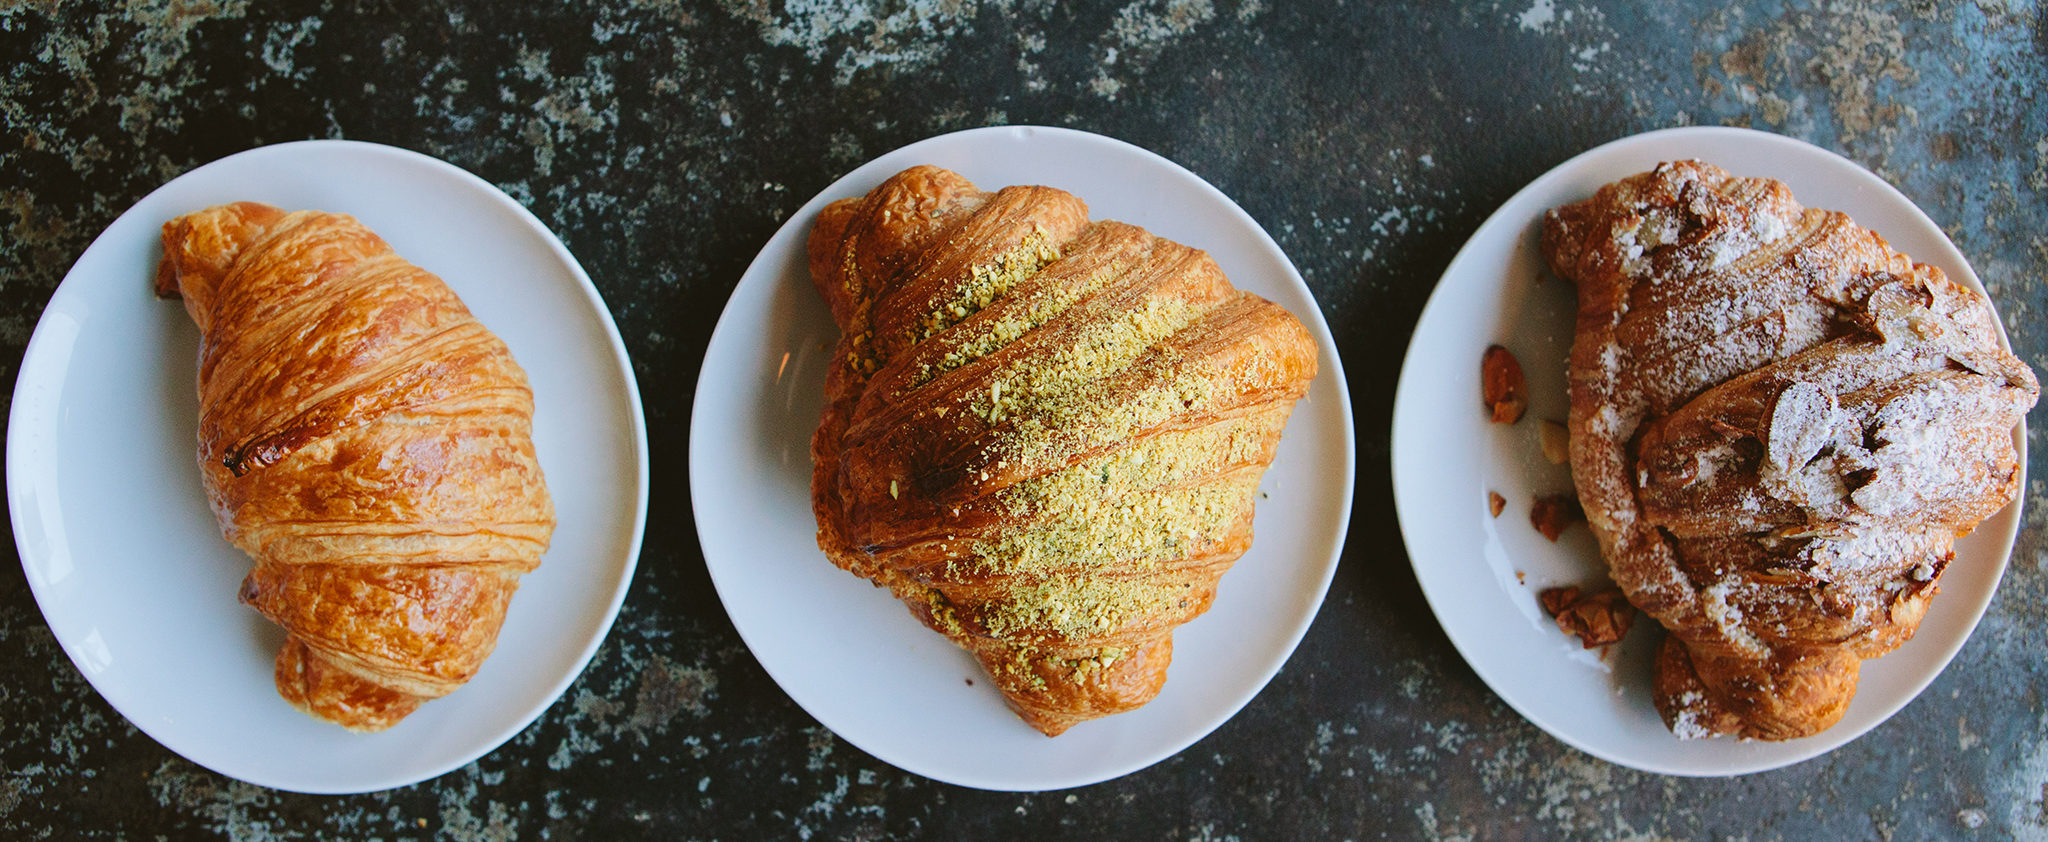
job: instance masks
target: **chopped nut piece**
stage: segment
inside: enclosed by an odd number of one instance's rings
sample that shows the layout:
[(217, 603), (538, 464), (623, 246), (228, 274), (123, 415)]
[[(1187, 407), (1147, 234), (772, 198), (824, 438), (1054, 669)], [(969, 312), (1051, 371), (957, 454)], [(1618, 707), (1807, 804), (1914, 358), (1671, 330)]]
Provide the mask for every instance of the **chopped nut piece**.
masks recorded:
[(1618, 588), (1609, 588), (1584, 596), (1577, 586), (1547, 588), (1539, 593), (1539, 601), (1547, 612), (1551, 614), (1562, 631), (1577, 636), (1587, 649), (1613, 644), (1623, 639), (1635, 621), (1636, 611)]
[(1504, 509), (1506, 501), (1498, 492), (1488, 491), (1488, 503), (1491, 516), (1497, 518)]
[(1546, 460), (1553, 464), (1563, 464), (1569, 461), (1569, 433), (1565, 426), (1553, 420), (1543, 419), (1540, 428), (1540, 440), (1542, 452)]
[(1522, 416), (1526, 408), (1526, 385), (1523, 372), (1516, 358), (1503, 346), (1493, 345), (1487, 348), (1482, 360), (1482, 385), (1483, 399), (1494, 423), (1513, 423)]
[(1533, 527), (1554, 543), (1569, 525), (1585, 521), (1585, 513), (1576, 497), (1570, 494), (1555, 494), (1537, 498), (1532, 506), (1530, 518)]

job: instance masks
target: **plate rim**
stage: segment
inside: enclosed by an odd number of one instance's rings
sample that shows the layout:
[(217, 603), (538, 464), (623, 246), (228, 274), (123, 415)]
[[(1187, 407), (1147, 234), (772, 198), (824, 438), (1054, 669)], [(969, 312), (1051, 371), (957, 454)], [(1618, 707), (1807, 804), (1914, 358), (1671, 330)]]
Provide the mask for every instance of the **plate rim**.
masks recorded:
[[(92, 687), (96, 695), (128, 723), (163, 748), (192, 763), (232, 779), (277, 790), (319, 795), (364, 794), (406, 787), (445, 775), (494, 751), (538, 721), (584, 672), (610, 633), (634, 578), (643, 546), (649, 494), (650, 465), (644, 407), (629, 354), (607, 304), (586, 271), (559, 237), (524, 205), (493, 184), (459, 165), (425, 153), (394, 145), (349, 139), (305, 139), (255, 146), (212, 159), (176, 175), (136, 199), (108, 222), (77, 257), (49, 296), (25, 347), (11, 392), (7, 429), (20, 429), (25, 407), (35, 407), (36, 400), (23, 400), (22, 387), (34, 373), (28, 363), (52, 340), (47, 315), (60, 310), (59, 305), (81, 297), (90, 282), (77, 276), (80, 267), (98, 250), (118, 247), (110, 237), (126, 215), (187, 179), (203, 178), (209, 169), (226, 168), (230, 162), (256, 157), (353, 151), (388, 157), (437, 170), (475, 190), (480, 198), (508, 209), (523, 227), (522, 234), (534, 236), (553, 253), (575, 282), (574, 286), (594, 315), (608, 343), (606, 348), (620, 373), (634, 465), (632, 526), (617, 584), (607, 598), (603, 616), (569, 670), (548, 688), (546, 701), (516, 715), (507, 729), (450, 761), (429, 765), (425, 773), (377, 778), (353, 785), (305, 786), (282, 780), (259, 780), (193, 755), (192, 746), (176, 746), (107, 695), (93, 673), (79, 664), (73, 643), (52, 633), (72, 668)], [(5, 451), (8, 510), (17, 555), (39, 612), (48, 626), (49, 596), (29, 567), (31, 554), (22, 536), (25, 475), (27, 437), (8, 435)]]
[[(1403, 355), (1389, 432), (1390, 472), (1397, 519), (1406, 545), (1413, 547), (1420, 516), (1403, 490), (1400, 454), (1405, 407), (1415, 403), (1411, 395), (1424, 387), (1410, 380), (1411, 360), (1421, 344), (1423, 325), (1443, 306), (1446, 284), (1497, 230), (1532, 222), (1506, 214), (1606, 158), (1681, 138), (1705, 138), (1787, 148), (1832, 159), (1864, 177), (1858, 189), (1873, 187), (1937, 237), (1960, 262), (1951, 276), (1984, 296), (1996, 315), (1998, 310), (1964, 252), (1928, 214), (1894, 185), (1857, 162), (1831, 150), (1794, 137), (1749, 128), (1722, 126), (1679, 126), (1646, 131), (1609, 140), (1581, 152), (1546, 170), (1503, 201), (1469, 236), (1442, 273), (1419, 317)], [(1503, 691), (1500, 676), (1484, 661), (1471, 655), (1480, 642), (1461, 637), (1461, 630), (1445, 620), (1444, 595), (1432, 591), (1421, 560), (1411, 551), (1409, 560), (1431, 611), (1460, 656), (1493, 694), (1531, 724), (1574, 749), (1621, 766), (1675, 777), (1732, 777), (1770, 771), (1821, 757), (1879, 728), (1920, 697), (1969, 641), (2001, 585), (2023, 518), (2027, 472), (2027, 423), (2024, 415), (2014, 430), (2019, 469), (2019, 494), (1994, 519), (2009, 510), (2014, 514), (1995, 539), (2003, 549), (1996, 556), (1988, 586), (1978, 598), (1959, 603), (1952, 597), (1936, 610), (1968, 612), (1968, 626), (1954, 641), (1942, 644), (1931, 668), (1911, 679), (1912, 688), (1860, 732), (1832, 738), (1829, 730), (1803, 739), (1816, 741), (1808, 747), (1757, 763), (1731, 764), (1725, 769), (1686, 768), (1642, 761), (1605, 751), (1533, 714), (1522, 702)], [(2001, 318), (1993, 318), (2002, 345), (2011, 347)]]
[[(776, 666), (760, 657), (758, 644), (734, 616), (718, 567), (705, 552), (706, 565), (721, 604), (750, 653), (792, 703), (838, 738), (889, 765), (936, 781), (985, 791), (1042, 792), (1089, 786), (1129, 775), (1182, 753), (1221, 727), (1259, 695), (1293, 656), (1320, 612), (1347, 545), (1357, 478), (1355, 417), (1337, 344), (1313, 292), (1292, 261), (1267, 230), (1218, 187), (1174, 161), (1136, 144), (1085, 130), (1032, 124), (1008, 124), (969, 128), (922, 138), (867, 158), (833, 180), (786, 218), (751, 260), (724, 305), (705, 352), (692, 405), (689, 448), (692, 512), (701, 540), (706, 528), (702, 506), (697, 503), (709, 480), (701, 472), (707, 460), (698, 458), (698, 448), (712, 445), (698, 435), (696, 420), (705, 411), (703, 381), (712, 368), (715, 354), (728, 343), (739, 322), (733, 303), (758, 286), (772, 290), (781, 281), (772, 265), (788, 257), (771, 251), (780, 240), (807, 229), (827, 202), (862, 194), (848, 186), (883, 168), (883, 160), (905, 157), (923, 147), (978, 141), (979, 137), (1008, 135), (1019, 140), (1041, 134), (1066, 143), (1102, 145), (1167, 168), (1215, 200), (1277, 260), (1286, 280), (1297, 286), (1313, 307), (1308, 317), (1296, 314), (1318, 342), (1319, 377), (1332, 376), (1343, 448), (1342, 504), (1331, 535), (1332, 549), (1328, 559), (1320, 561), (1314, 598), (1288, 633), (1283, 655), (1264, 667), (1264, 674), (1249, 693), (1225, 706), (1214, 719), (1166, 749), (1116, 763), (1094, 773), (1066, 778), (1050, 776), (1014, 782), (940, 773), (906, 764), (898, 753), (849, 736), (833, 726), (809, 704), (790, 693)], [(819, 563), (829, 565), (822, 551), (816, 551)], [(804, 451), (808, 457), (808, 433)]]

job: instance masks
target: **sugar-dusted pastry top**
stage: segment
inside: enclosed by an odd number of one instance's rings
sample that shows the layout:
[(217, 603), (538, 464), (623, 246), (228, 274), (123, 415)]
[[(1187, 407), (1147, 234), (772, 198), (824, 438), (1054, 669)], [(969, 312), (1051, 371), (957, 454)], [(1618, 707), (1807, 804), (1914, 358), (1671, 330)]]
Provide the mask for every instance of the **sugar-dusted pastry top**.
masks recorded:
[(824, 209), (808, 242), (812, 276), (842, 332), (826, 388), (827, 408), (813, 442), (814, 500), (821, 546), (836, 564), (890, 589), (919, 619), (976, 655), (1020, 717), (1055, 736), (1077, 722), (1134, 708), (1158, 694), (1171, 653), (1171, 631), (1208, 608), (1221, 574), (1249, 547), (1254, 496), (1289, 413), (1317, 371), (1314, 343), (1298, 321), (1278, 306), (1232, 287), (1209, 255), (1122, 223), (1091, 222), (1080, 198), (1056, 189), (1017, 185), (988, 194), (949, 170), (921, 166), (900, 173), (863, 197), (838, 201)]
[(1669, 726), (1683, 738), (1727, 734), (1773, 740), (1811, 735), (1836, 723), (1852, 697), (1861, 660), (1886, 653), (1912, 636), (1952, 555), (1954, 541), (2015, 498), (2018, 470), (2012, 430), (2039, 396), (2035, 375), (2004, 348), (1985, 297), (1898, 252), (1843, 213), (1803, 208), (1780, 181), (1734, 177), (1701, 161), (1679, 161), (1609, 184), (1585, 201), (1549, 212), (1541, 247), (1553, 271), (1577, 285), (1579, 302), (1569, 371), (1571, 460), (1579, 495), (1615, 580), (1634, 603), (1671, 631), (1658, 655), (1653, 698)]
[(478, 322), (441, 279), (396, 255), (382, 239), (351, 217), (244, 202), (189, 213), (166, 223), (155, 291), (180, 298), (200, 330), (198, 460), (205, 489), (226, 538), (255, 561), (239, 596), (289, 634), (275, 667), (278, 691), (296, 707), (355, 730), (380, 730), (470, 680), (491, 652), (520, 576), (536, 568), (553, 532), (554, 516), (531, 439), (532, 392), (505, 344)]

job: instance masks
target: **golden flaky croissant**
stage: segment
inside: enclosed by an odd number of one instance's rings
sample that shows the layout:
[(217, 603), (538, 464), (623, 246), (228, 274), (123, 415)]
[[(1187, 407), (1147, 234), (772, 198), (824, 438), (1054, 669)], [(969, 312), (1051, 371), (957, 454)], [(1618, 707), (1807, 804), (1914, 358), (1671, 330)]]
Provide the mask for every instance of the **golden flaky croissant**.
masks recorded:
[(2003, 347), (1988, 302), (1933, 267), (1914, 263), (1841, 213), (1802, 208), (1780, 181), (1734, 177), (1708, 164), (1681, 160), (1606, 186), (1589, 200), (1552, 211), (1545, 220), (1541, 248), (1554, 271), (1577, 284), (1579, 304), (1569, 370), (1571, 462), (1579, 495), (1614, 577), (1633, 603), (1669, 629), (1656, 661), (1652, 698), (1675, 735), (1788, 739), (1814, 734), (1839, 720), (1854, 693), (1861, 660), (1886, 653), (1911, 637), (1936, 590), (1956, 539), (2015, 498), (2018, 471), (2012, 429), (2039, 396), (2035, 376)]
[(285, 629), (289, 638), (276, 660), (276, 688), (295, 707), (354, 730), (380, 730), (469, 680), (492, 650), (520, 575), (536, 568), (552, 534), (554, 516), (531, 440), (532, 396), (525, 376), (501, 341), (480, 324), (440, 279), (396, 255), (378, 236), (348, 216), (237, 202), (180, 217), (165, 224), (156, 292), (181, 298), (200, 331), (198, 457), (205, 489), (227, 539), (255, 560), (239, 597)]
[(974, 654), (1024, 721), (1051, 736), (1085, 720), (1133, 709), (1155, 697), (1164, 681), (1175, 628), (1208, 609), (1220, 576), (1250, 545), (1254, 495), (1288, 416), (1316, 372), (1315, 347), (1303, 325), (1275, 304), (1232, 287), (1209, 255), (1118, 222), (1090, 222), (1083, 201), (1056, 188), (1017, 186), (987, 194), (947, 169), (920, 167), (901, 172), (861, 198), (836, 201), (822, 212), (809, 239), (810, 270), (842, 333), (826, 388), (827, 407), (813, 441), (814, 501), (821, 546), (835, 564), (889, 588), (919, 619)]

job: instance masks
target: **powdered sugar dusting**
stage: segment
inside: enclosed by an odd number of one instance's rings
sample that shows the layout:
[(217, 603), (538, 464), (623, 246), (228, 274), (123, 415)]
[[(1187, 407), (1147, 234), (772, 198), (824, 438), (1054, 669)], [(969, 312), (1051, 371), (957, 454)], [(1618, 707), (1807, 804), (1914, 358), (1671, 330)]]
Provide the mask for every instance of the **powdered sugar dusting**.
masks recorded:
[(1708, 618), (1728, 641), (1742, 649), (1761, 654), (1769, 650), (1745, 626), (1746, 616), (1738, 606), (1738, 601), (1749, 595), (1738, 593), (1755, 588), (1746, 579), (1730, 576), (1721, 579), (1701, 592), (1701, 603)]
[(1697, 690), (1688, 690), (1676, 700), (1677, 712), (1670, 724), (1670, 728), (1674, 736), (1682, 740), (1706, 739), (1716, 735), (1701, 720), (1701, 710), (1706, 701), (1705, 697)]

